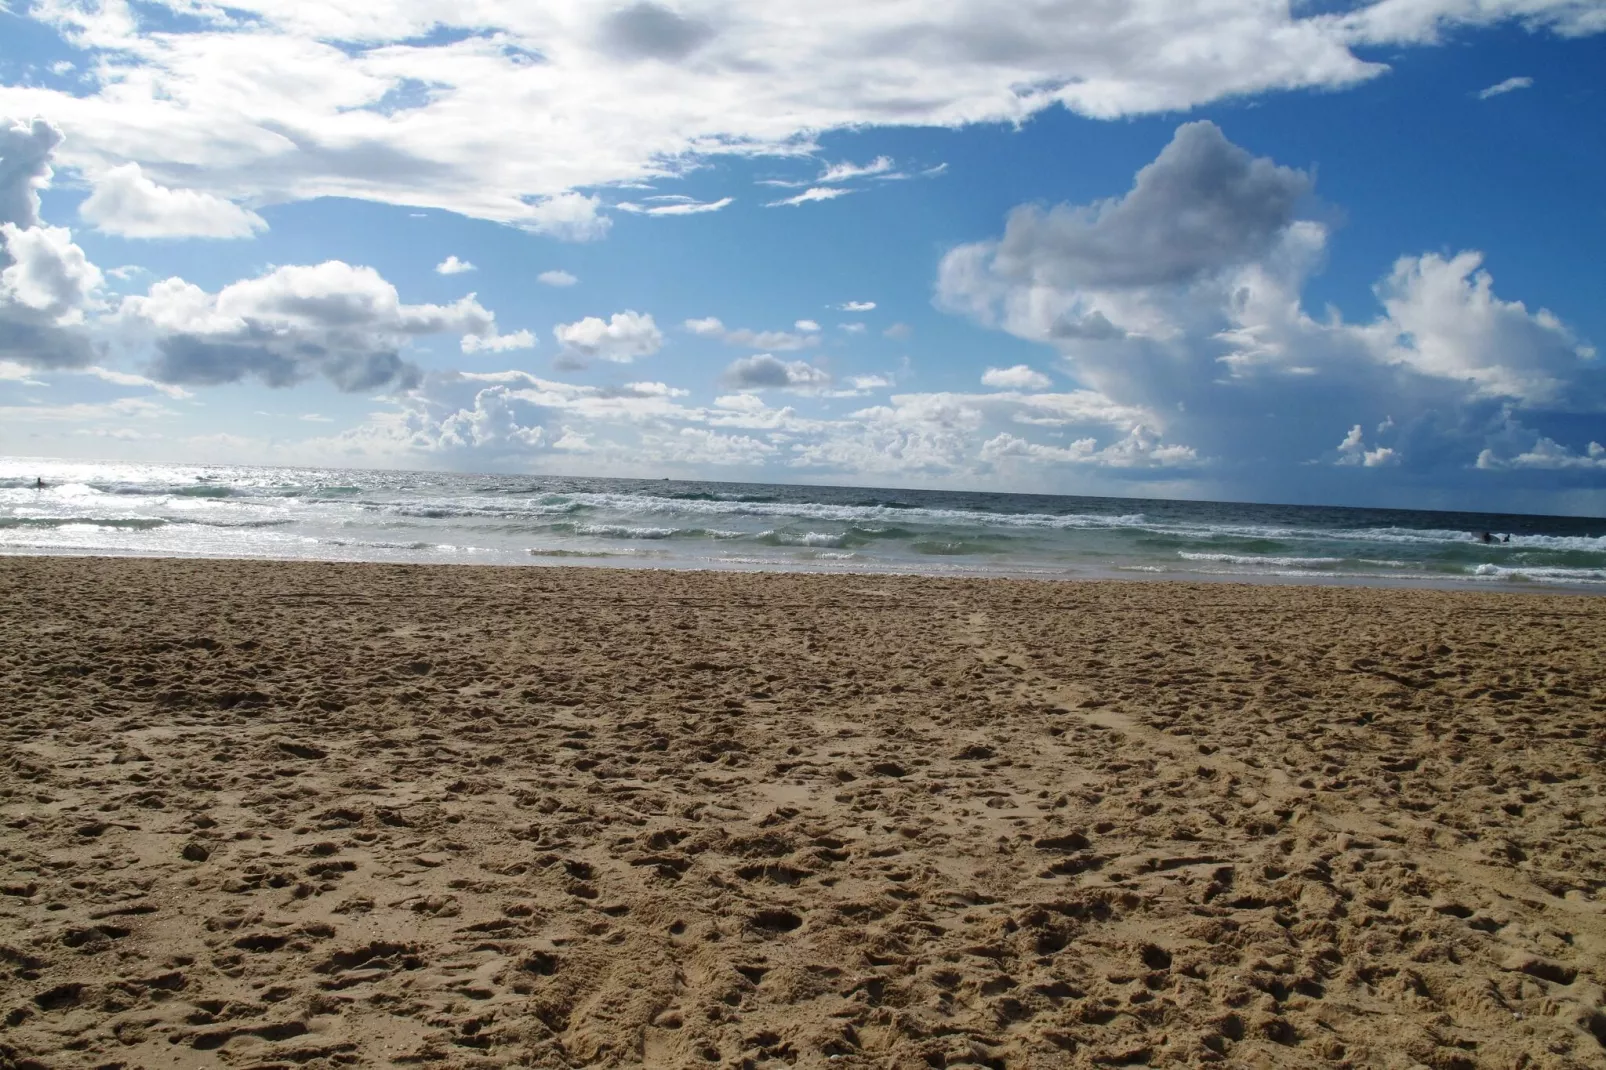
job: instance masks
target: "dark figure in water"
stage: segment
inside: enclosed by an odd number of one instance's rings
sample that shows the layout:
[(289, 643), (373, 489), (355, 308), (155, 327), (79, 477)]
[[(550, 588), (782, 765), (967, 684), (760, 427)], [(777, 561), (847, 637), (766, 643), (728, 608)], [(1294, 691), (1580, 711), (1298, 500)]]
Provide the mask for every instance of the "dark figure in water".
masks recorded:
[(1486, 531), (1477, 532), (1477, 536), (1482, 543), (1489, 544), (1496, 541), (1490, 532)]
[(42, 477), (36, 477), (36, 490), (41, 490), (45, 488), (45, 484)]

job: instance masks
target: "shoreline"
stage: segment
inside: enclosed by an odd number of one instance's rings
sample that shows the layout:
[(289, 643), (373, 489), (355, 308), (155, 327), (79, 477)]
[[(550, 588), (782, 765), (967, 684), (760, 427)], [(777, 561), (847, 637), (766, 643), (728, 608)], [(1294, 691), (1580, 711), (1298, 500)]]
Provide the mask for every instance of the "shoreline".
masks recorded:
[(573, 569), (756, 575), (879, 576), (983, 581), (996, 579), (1054, 583), (1246, 584), (1250, 586), (1442, 591), (1448, 593), (1559, 595), (1585, 597), (1606, 597), (1606, 584), (1544, 582), (1507, 576), (1442, 578), (1365, 575), (1303, 571), (1241, 573), (1196, 571), (1169, 573), (1136, 566), (1104, 570), (988, 569), (959, 566), (946, 571), (880, 565), (856, 566), (845, 562), (784, 564), (771, 562), (690, 563), (682, 560), (657, 562), (632, 556), (623, 560), (586, 560), (586, 554), (565, 552), (562, 556), (532, 551), (528, 562), (346, 559), (261, 555), (255, 556), (122, 552), (99, 549), (90, 552), (62, 549), (15, 549), (0, 547), (0, 559), (57, 558), (191, 562), (203, 561), (316, 565), (372, 565), (384, 567), (526, 569)]

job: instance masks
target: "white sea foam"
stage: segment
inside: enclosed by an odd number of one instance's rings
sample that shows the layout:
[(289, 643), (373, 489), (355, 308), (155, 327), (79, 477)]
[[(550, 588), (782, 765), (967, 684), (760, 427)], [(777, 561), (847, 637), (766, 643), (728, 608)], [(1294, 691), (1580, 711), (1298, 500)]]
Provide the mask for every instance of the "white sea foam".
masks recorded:
[(1606, 584), (1606, 569), (1576, 568), (1536, 566), (1516, 566), (1506, 567), (1483, 563), (1473, 570), (1473, 575), (1481, 579), (1514, 580), (1526, 580), (1543, 583), (1564, 584)]
[(1293, 557), (1239, 555), (1220, 553), (1188, 552), (1179, 551), (1178, 556), (1186, 560), (1261, 567), (1284, 568), (1328, 568), (1342, 563), (1346, 559), (1334, 557)]
[(1190, 570), (1189, 575), (1197, 574), (1208, 575), (1231, 576), (1241, 578), (1248, 576), (1254, 578), (1278, 577), (1310, 579), (1315, 578), (1358, 578), (1354, 575), (1330, 570), (1267, 568), (1248, 573), (1239, 570), (1202, 568), (1197, 570)]
[(876, 525), (991, 526), (1055, 529), (1140, 527), (1146, 523), (1144, 515), (1002, 513), (883, 505), (845, 505), (815, 502), (774, 502), (737, 499), (666, 498), (654, 496), (595, 493), (575, 493), (558, 496), (514, 497), (492, 501), (455, 499), (444, 502), (398, 502), (384, 507), (396, 512), (412, 511), (451, 512), (465, 516), (546, 516), (581, 509), (641, 516), (786, 518), (806, 521), (863, 522)]
[(1367, 542), (1417, 544), (1469, 544), (1497, 552), (1525, 549), (1540, 549), (1562, 551), (1606, 552), (1606, 536), (1562, 536), (1538, 534), (1509, 534), (1510, 541), (1484, 543), (1477, 532), (1446, 529), (1373, 528), (1310, 532), (1315, 537), (1350, 539)]
[(841, 547), (846, 537), (842, 534), (809, 531), (804, 533), (774, 532), (768, 533), (778, 545), (816, 547)]
[(636, 539), (665, 539), (673, 537), (679, 529), (660, 527), (637, 527), (615, 524), (588, 524), (575, 526), (575, 535), (605, 538)]

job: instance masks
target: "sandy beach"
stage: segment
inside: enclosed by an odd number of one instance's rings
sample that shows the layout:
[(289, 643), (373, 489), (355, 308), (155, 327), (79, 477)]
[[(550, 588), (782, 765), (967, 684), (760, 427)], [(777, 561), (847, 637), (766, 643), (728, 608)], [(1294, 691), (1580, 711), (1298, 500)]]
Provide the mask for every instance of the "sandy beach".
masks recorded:
[(445, 1066), (984, 1067), (1180, 1066), (1473, 1068), (1606, 1067), (1606, 600), (1565, 596), (1305, 587), (6, 557), (0, 582), (0, 1068)]

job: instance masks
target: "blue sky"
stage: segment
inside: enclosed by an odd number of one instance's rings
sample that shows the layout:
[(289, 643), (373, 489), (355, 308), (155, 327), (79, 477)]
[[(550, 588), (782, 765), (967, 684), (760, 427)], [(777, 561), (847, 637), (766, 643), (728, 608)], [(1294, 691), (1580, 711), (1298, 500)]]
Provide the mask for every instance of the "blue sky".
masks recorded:
[(1606, 236), (1606, 7), (1582, 0), (1393, 0), (1345, 4), (1090, 5), (1049, 0), (1009, 15), (981, 2), (854, 4), (773, 5), (459, 2), (7, 0), (0, 2), (0, 453), (24, 455), (630, 475), (1606, 513), (1606, 379), (1601, 374)]

